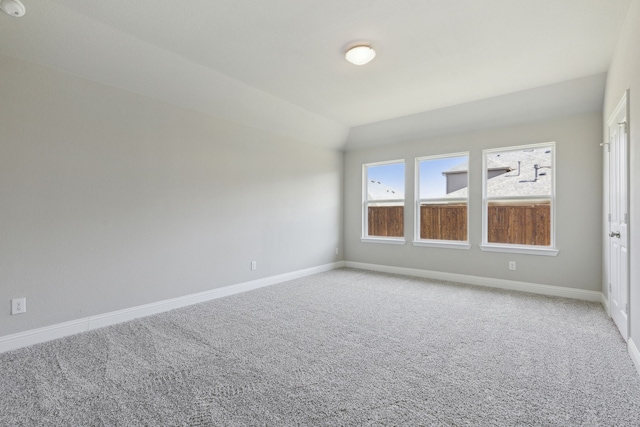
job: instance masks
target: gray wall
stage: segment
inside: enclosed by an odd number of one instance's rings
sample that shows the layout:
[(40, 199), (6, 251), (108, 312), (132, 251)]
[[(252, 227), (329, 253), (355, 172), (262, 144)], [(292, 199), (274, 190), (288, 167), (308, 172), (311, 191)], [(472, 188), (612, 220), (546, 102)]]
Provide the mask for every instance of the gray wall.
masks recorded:
[[(602, 118), (600, 113), (588, 113), (549, 121), (433, 138), (407, 143), (348, 151), (345, 156), (345, 258), (350, 261), (505, 279), (597, 291), (601, 291), (602, 257), (601, 214), (602, 188), (602, 154), (600, 146), (602, 131)], [(470, 241), (473, 246), (470, 250), (413, 247), (413, 200), (407, 200), (405, 219), (406, 245), (400, 246), (361, 242), (361, 164), (403, 158), (406, 162), (406, 193), (410, 198), (414, 190), (414, 157), (461, 152), (470, 151)], [(557, 257), (481, 252), (478, 245), (481, 241), (481, 179), (482, 149), (514, 146), (556, 141), (557, 181), (556, 187), (557, 245), (560, 251)], [(517, 261), (517, 271), (508, 271), (509, 260)]]
[[(153, 100), (0, 55), (0, 336), (246, 281), (312, 267), (336, 261), (335, 248), (341, 246), (343, 153), (322, 149)], [(27, 297), (27, 314), (10, 316), (10, 298)], [(258, 270), (250, 271), (250, 260), (257, 260)]]
[(631, 3), (624, 27), (620, 35), (614, 56), (607, 77), (605, 101), (603, 112), (603, 118), (605, 125), (626, 90), (630, 88), (630, 125), (629, 129), (630, 147), (630, 237), (629, 245), (630, 251), (630, 335), (637, 346), (640, 341), (640, 265), (637, 248), (640, 248), (640, 190), (637, 185), (640, 181), (640, 2), (636, 1)]

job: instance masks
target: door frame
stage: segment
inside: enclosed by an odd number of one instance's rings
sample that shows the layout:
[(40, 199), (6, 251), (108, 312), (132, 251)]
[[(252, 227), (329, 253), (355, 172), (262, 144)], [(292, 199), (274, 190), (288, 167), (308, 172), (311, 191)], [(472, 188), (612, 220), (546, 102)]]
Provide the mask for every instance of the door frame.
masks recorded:
[[(622, 108), (624, 108), (626, 120), (625, 126), (626, 166), (626, 189), (627, 187), (626, 202), (627, 210), (630, 211), (630, 196), (632, 190), (630, 186), (630, 148), (629, 121), (630, 91), (627, 89), (606, 122), (606, 141), (601, 145), (605, 147), (603, 159), (603, 166), (604, 188), (603, 197), (604, 213), (603, 224), (604, 268), (603, 275), (605, 280), (604, 285), (604, 292), (607, 298), (606, 310), (609, 317), (612, 317), (611, 296), (610, 279), (611, 259), (609, 235), (610, 229), (610, 157), (610, 143), (611, 139), (610, 128)], [(629, 242), (630, 238), (631, 216), (627, 211), (628, 216), (627, 223), (627, 256), (626, 289), (627, 315), (626, 336), (623, 336), (624, 340), (628, 341), (630, 334), (630, 315), (632, 308), (630, 304), (630, 272), (631, 248)]]

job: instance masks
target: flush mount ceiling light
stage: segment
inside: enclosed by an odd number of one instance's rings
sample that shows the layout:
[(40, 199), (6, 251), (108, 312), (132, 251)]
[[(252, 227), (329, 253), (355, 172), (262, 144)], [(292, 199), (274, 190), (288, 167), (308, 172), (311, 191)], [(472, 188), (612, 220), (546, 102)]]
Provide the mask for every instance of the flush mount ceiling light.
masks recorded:
[(0, 9), (8, 15), (15, 17), (21, 17), (25, 15), (26, 9), (24, 5), (18, 0), (2, 0), (0, 3)]
[(362, 65), (366, 64), (375, 58), (376, 54), (375, 50), (371, 47), (366, 45), (361, 45), (350, 48), (345, 54), (345, 59), (349, 62), (356, 65)]

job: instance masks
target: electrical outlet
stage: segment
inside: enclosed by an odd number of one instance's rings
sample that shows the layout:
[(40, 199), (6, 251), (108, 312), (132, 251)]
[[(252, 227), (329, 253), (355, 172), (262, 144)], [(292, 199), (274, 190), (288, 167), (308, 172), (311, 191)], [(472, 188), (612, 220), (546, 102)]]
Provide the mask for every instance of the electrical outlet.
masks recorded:
[(11, 314), (13, 315), (17, 314), (26, 313), (26, 298), (22, 298), (12, 299), (12, 310)]
[(257, 261), (251, 261), (251, 269), (252, 271), (257, 269)]
[(516, 262), (514, 261), (509, 261), (509, 270), (514, 271), (516, 270)]

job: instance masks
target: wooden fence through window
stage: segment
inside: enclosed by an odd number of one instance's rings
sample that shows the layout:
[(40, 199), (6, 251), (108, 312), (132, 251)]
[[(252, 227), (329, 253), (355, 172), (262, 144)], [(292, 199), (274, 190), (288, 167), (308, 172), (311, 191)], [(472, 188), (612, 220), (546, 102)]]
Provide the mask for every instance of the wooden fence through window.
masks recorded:
[(368, 206), (368, 236), (387, 237), (404, 237), (404, 206)]
[(507, 204), (490, 203), (488, 209), (488, 243), (502, 243), (527, 245), (548, 246), (551, 244), (551, 210), (550, 202), (533, 202), (529, 203)]
[(467, 204), (449, 204), (447, 205), (420, 205), (420, 239), (439, 240), (467, 241)]
[[(551, 215), (550, 202), (541, 202), (519, 203), (505, 204), (491, 203), (488, 208), (488, 242), (496, 243), (549, 246), (551, 242)], [(463, 241), (467, 241), (467, 204), (450, 204), (448, 205), (420, 205), (420, 239)], [(369, 206), (368, 211), (368, 236), (399, 237), (404, 236), (404, 208), (400, 206), (388, 206), (378, 207)]]

